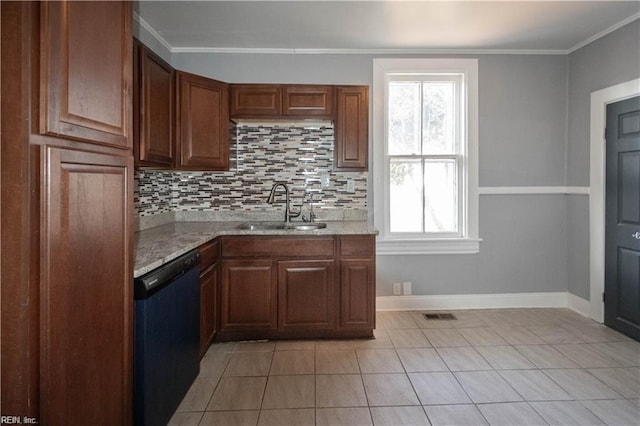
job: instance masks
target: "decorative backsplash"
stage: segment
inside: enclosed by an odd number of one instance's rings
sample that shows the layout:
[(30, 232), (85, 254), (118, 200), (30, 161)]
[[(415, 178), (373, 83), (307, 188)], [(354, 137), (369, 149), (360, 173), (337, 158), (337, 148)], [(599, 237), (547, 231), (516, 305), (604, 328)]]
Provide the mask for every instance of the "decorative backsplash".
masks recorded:
[[(259, 212), (282, 211), (284, 200), (284, 191), (280, 188), (274, 205), (267, 204), (266, 199), (275, 181), (288, 182), (291, 193), (291, 207), (295, 210), (312, 196), (315, 209), (366, 210), (367, 174), (363, 172), (333, 172), (334, 146), (334, 135), (333, 124), (329, 122), (260, 123), (240, 122), (234, 128), (230, 156), (230, 170), (223, 172), (186, 172), (138, 170), (135, 175), (134, 209), (139, 216), (147, 216), (169, 212), (217, 212), (250, 211)], [(347, 191), (349, 181), (353, 182), (353, 191)]]

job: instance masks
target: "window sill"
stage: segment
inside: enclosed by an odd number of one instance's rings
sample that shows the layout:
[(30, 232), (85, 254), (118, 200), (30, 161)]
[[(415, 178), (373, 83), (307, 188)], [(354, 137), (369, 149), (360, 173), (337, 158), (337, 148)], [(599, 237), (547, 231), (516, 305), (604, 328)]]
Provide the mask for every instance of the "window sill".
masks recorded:
[(433, 254), (478, 254), (481, 239), (465, 239), (459, 238), (457, 239), (442, 239), (420, 240), (410, 240), (406, 239), (402, 240), (389, 239), (385, 240), (378, 240), (376, 244), (376, 255), (410, 255)]

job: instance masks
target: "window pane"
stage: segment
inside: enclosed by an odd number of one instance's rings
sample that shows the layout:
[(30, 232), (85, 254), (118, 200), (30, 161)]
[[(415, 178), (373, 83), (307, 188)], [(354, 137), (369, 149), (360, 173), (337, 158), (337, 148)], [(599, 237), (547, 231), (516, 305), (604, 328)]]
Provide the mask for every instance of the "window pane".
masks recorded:
[(424, 181), (425, 187), (425, 232), (458, 232), (457, 171), (455, 160), (426, 160), (425, 165)]
[(390, 232), (422, 232), (422, 211), (423, 207), (422, 174), (422, 166), (420, 160), (396, 160), (392, 159), (390, 163)]
[(420, 96), (421, 82), (393, 81), (389, 83), (388, 126), (388, 147), (390, 155), (420, 154), (421, 104)]
[(444, 81), (440, 82), (423, 82), (423, 154), (449, 154), (455, 152), (455, 139), (454, 130), (455, 108), (455, 83), (451, 81)]

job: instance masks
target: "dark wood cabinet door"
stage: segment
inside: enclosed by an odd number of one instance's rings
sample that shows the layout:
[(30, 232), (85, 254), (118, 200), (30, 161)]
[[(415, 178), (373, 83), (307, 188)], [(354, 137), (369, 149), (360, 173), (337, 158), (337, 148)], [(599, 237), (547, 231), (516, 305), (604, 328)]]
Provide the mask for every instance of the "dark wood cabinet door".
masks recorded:
[(282, 87), (282, 114), (285, 116), (304, 117), (333, 118), (334, 108), (333, 86), (311, 85), (288, 85)]
[(295, 261), (278, 261), (278, 314), (279, 330), (284, 331), (298, 329), (302, 330), (317, 329), (331, 329), (335, 327), (335, 315), (334, 264), (333, 260), (299, 260)]
[(171, 66), (140, 43), (134, 63), (138, 65), (135, 70), (136, 92), (137, 102), (135, 102), (134, 120), (136, 121), (136, 139), (134, 143), (134, 150), (136, 165), (168, 167), (173, 166), (175, 150), (175, 116), (174, 112), (175, 102), (175, 72)]
[(356, 328), (361, 329), (373, 329), (375, 316), (375, 293), (374, 260), (350, 259), (341, 261), (340, 271), (341, 276), (340, 329)]
[(277, 285), (276, 270), (271, 259), (256, 259), (252, 260), (224, 260), (221, 264), (221, 331), (275, 330), (277, 325)]
[(112, 156), (53, 148), (42, 148), (44, 169), (42, 193), (48, 195), (42, 206), (40, 301), (41, 412), (40, 425), (132, 424), (132, 352), (133, 334), (132, 243), (131, 234), (133, 169), (132, 158)]
[(207, 350), (212, 342), (218, 327), (217, 321), (218, 305), (218, 266), (215, 265), (204, 271), (200, 278), (200, 313), (201, 317), (200, 326), (200, 356), (204, 356)]
[(93, 2), (62, 1), (58, 2), (41, 2), (41, 40), (40, 133), (84, 141), (89, 143), (126, 148), (132, 147), (132, 118), (131, 97), (132, 75), (132, 2)]
[(245, 118), (262, 117), (279, 117), (282, 113), (282, 96), (280, 86), (272, 84), (232, 84), (231, 87), (230, 114), (232, 118), (241, 117)]
[(336, 91), (335, 145), (335, 169), (346, 171), (366, 171), (368, 166), (368, 112), (369, 108), (368, 93), (368, 86), (337, 86)]
[(229, 165), (229, 92), (227, 84), (200, 76), (178, 71), (176, 73), (178, 88), (178, 118), (179, 150), (176, 164), (177, 168), (188, 170), (227, 170)]

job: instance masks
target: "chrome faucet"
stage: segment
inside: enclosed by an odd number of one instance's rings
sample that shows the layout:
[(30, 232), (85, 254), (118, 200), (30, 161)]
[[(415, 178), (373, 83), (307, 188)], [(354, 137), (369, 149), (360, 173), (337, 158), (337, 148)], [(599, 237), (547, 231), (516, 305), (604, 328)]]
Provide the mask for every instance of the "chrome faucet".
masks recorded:
[(298, 213), (292, 213), (290, 207), (290, 192), (287, 183), (283, 182), (276, 182), (273, 186), (267, 200), (267, 204), (273, 204), (275, 200), (275, 195), (276, 191), (279, 186), (283, 187), (285, 190), (285, 198), (286, 196), (285, 205), (285, 222), (287, 223), (291, 222), (291, 218), (295, 218), (300, 216), (302, 208)]

